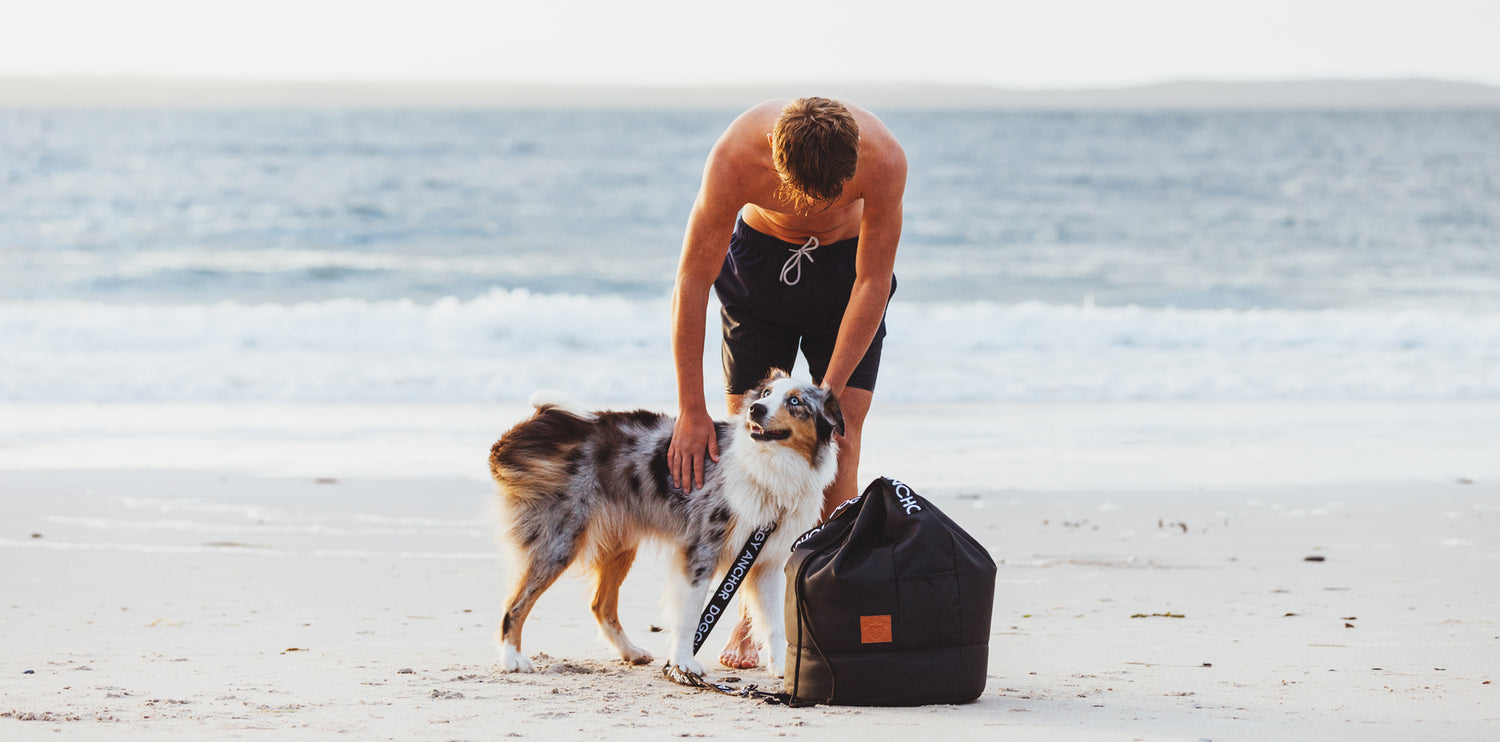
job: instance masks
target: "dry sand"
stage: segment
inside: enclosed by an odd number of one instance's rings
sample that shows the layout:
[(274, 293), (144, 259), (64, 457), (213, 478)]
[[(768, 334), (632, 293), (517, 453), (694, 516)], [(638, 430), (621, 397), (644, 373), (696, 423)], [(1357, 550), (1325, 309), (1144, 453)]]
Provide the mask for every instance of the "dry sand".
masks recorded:
[[(1064, 435), (1063, 407), (1008, 410), (1043, 439), (1033, 458), (1054, 462), (1060, 489), (1038, 483), (1041, 468), (1017, 464), (1017, 448), (966, 436), (970, 449), (959, 464), (939, 457), (895, 471), (971, 531), (1000, 562), (987, 689), (975, 704), (898, 709), (775, 706), (674, 686), (654, 667), (623, 666), (596, 637), (581, 581), (568, 577), (542, 599), (528, 625), (525, 649), (544, 671), (527, 676), (496, 674), (492, 632), (500, 611), (502, 571), (483, 508), (490, 487), (468, 469), (445, 476), (353, 476), (356, 451), (400, 469), (390, 437), (319, 422), (322, 413), (232, 409), (150, 422), (153, 438), (102, 411), (6, 407), (0, 423), (0, 738), (221, 739), (763, 738), (1160, 739), (1492, 740), (1500, 737), (1500, 592), (1500, 478), (1492, 475), (1482, 417), (1454, 422), (1481, 431), (1468, 462), (1445, 461), (1434, 446), (1430, 477), (1356, 484), (1349, 470), (1297, 485), (1286, 472), (1314, 442), (1274, 432), (1318, 427), (1305, 406), (1280, 418), (1248, 404), (1235, 413), (1259, 434), (1177, 445), (1159, 436), (1132, 448), (1143, 419), (1177, 430), (1226, 409), (1099, 408)], [(661, 559), (650, 556), (625, 583), (621, 617), (637, 642), (660, 653)], [(1191, 465), (1189, 452), (1249, 474), (1197, 486), (1158, 467), (1114, 487), (1075, 486), (1090, 469)], [(89, 419), (115, 431), (114, 444), (143, 453), (176, 436), (199, 439), (191, 467), (119, 469), (104, 433), (88, 436)], [(443, 410), (373, 410), (392, 429), (415, 430), (403, 416), (442, 421), (452, 436), (479, 435), (491, 424)], [(282, 429), (281, 458), (324, 473), (276, 477), (234, 454), (236, 440), (269, 455), (277, 446), (255, 429)], [(877, 459), (898, 462), (912, 439), (875, 435)], [(1418, 449), (1419, 442), (1370, 434), (1357, 450)], [(890, 420), (943, 428), (930, 410), (892, 409)], [(61, 450), (83, 457), (81, 440), (102, 448), (70, 469), (49, 468)], [(780, 683), (759, 671), (711, 672), (774, 690)], [(1368, 419), (1343, 409), (1344, 430), (1372, 427)], [(1407, 422), (1437, 415), (1431, 408), (1409, 407)]]

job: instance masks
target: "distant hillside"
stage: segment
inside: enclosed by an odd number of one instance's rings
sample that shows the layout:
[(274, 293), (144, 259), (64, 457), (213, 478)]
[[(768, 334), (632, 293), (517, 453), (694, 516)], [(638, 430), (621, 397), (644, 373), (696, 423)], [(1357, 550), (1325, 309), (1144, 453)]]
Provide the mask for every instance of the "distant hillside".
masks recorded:
[(980, 86), (847, 84), (721, 87), (542, 86), (477, 83), (381, 83), (171, 80), (121, 78), (0, 78), (0, 108), (141, 108), (174, 107), (227, 108), (309, 107), (324, 108), (740, 108), (763, 99), (811, 94), (845, 97), (881, 109), (1135, 110), (1197, 109), (1202, 110), (1287, 109), (1297, 110), (1460, 109), (1500, 109), (1500, 87), (1475, 83), (1433, 80), (1323, 80), (1264, 82), (1181, 81), (1127, 88), (1062, 90), (1022, 90)]
[(995, 91), (992, 99), (995, 106), (1026, 108), (1126, 108), (1249, 109), (1401, 109), (1500, 108), (1500, 87), (1472, 83), (1431, 80), (1309, 80), (1273, 82), (1243, 82), (1181, 81), (1131, 88), (1071, 91), (1041, 91), (1026, 93)]

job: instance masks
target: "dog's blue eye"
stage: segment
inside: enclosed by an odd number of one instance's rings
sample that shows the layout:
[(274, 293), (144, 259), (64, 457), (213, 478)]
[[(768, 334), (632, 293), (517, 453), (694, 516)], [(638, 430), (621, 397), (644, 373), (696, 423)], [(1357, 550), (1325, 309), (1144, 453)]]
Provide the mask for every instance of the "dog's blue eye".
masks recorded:
[(771, 389), (765, 389), (760, 396), (761, 398), (765, 398), (769, 397), (771, 393)]
[(802, 404), (800, 398), (794, 397), (790, 397), (787, 401), (788, 405), (793, 406), (798, 406)]

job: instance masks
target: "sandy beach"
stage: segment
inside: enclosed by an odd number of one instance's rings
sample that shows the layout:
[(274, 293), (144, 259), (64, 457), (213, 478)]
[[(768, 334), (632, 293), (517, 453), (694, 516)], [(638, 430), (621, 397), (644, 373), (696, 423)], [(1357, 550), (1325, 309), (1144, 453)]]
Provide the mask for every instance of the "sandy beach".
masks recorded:
[[(1197, 3), (968, 5), (933, 14), (803, 3), (758, 13), (635, 3), (402, 5), (29, 3), (0, 26), (0, 740), (657, 740), (662, 738), (1142, 741), (1500, 741), (1500, 136), (1500, 58), (1484, 29), (1500, 25), (1500, 4), (1389, 3), (1373, 14), (1326, 2), (1283, 7)], [(663, 675), (665, 553), (641, 553), (619, 599), (624, 630), (659, 661), (626, 666), (598, 635), (582, 575), (566, 575), (533, 609), (522, 648), (540, 672), (503, 675), (495, 639), (510, 572), (495, 538), (487, 453), (538, 392), (596, 409), (676, 411), (704, 293), (702, 386), (719, 412), (726, 334), (745, 337), (729, 365), (787, 364), (795, 377), (841, 368), (874, 323), (869, 284), (892, 283), (878, 351), (879, 391), (863, 429), (859, 479), (898, 478), (970, 532), (998, 563), (985, 689), (974, 703), (906, 708), (784, 707), (675, 684)], [(825, 118), (772, 124), (770, 100), (805, 96), (850, 101), (863, 145), (818, 145)], [(850, 176), (837, 199), (797, 209), (763, 176), (775, 169), (794, 189), (810, 168)], [(699, 653), (713, 682), (781, 691), (766, 670), (721, 668), (722, 626)], [(735, 205), (769, 241), (713, 259)], [(724, 55), (730, 25), (738, 37), (782, 40), (769, 55)], [(838, 26), (853, 45), (803, 44), (786, 29)], [(838, 363), (820, 358), (818, 336), (839, 323)]]
[[(888, 739), (908, 732), (964, 739), (1389, 739), (1493, 740), (1500, 731), (1500, 619), (1493, 579), (1500, 551), (1500, 403), (1009, 405), (970, 413), (959, 407), (891, 406), (869, 430), (864, 472), (900, 476), (965, 526), (1000, 562), (987, 688), (974, 704), (909, 708), (785, 708), (675, 686), (654, 667), (625, 667), (597, 640), (580, 579), (568, 577), (541, 600), (528, 626), (526, 647), (542, 671), (534, 675), (498, 675), (493, 644), (503, 570), (485, 511), (484, 450), (520, 409), (422, 406), (130, 405), (5, 405), (0, 411), (0, 606), (0, 738), (267, 739), (720, 738)], [(621, 618), (638, 641), (660, 653), (661, 558), (644, 557), (623, 587)], [(764, 672), (718, 670), (711, 677), (778, 688)]]

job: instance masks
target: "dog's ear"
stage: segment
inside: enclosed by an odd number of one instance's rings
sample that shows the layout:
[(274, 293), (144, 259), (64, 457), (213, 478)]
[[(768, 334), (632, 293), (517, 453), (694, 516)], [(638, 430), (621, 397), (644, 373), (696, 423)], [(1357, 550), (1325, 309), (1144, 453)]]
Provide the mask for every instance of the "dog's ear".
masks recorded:
[(845, 424), (839, 401), (836, 395), (824, 388), (820, 408), (820, 427), (825, 427), (841, 436), (845, 433)]
[(742, 414), (746, 412), (751, 405), (759, 399), (763, 384), (743, 393), (740, 398), (737, 414)]

